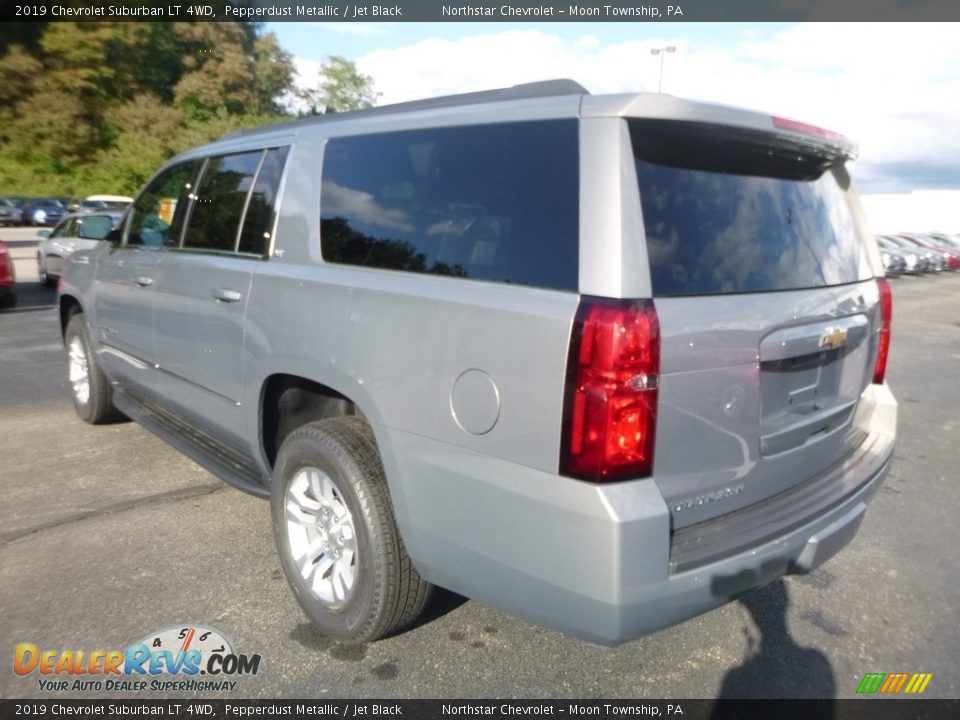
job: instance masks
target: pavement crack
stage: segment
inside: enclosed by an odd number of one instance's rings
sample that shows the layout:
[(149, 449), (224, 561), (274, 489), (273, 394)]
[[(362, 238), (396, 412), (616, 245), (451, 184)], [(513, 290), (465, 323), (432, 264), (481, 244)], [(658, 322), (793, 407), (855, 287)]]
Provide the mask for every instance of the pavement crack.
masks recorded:
[(0, 533), (0, 547), (4, 547), (24, 538), (38, 533), (98, 517), (106, 515), (124, 512), (140, 507), (158, 502), (187, 500), (207, 495), (228, 488), (222, 483), (194, 486), (146, 496), (141, 496), (96, 509), (77, 513), (31, 527), (4, 533)]

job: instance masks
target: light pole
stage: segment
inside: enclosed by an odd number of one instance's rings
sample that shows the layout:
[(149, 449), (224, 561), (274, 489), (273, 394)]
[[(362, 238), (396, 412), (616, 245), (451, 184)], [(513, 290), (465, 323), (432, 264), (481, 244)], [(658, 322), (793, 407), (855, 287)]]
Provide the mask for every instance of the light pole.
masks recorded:
[(664, 57), (666, 53), (673, 53), (677, 50), (675, 46), (665, 46), (663, 47), (651, 48), (651, 55), (660, 55), (660, 62), (658, 84), (658, 93), (661, 93), (664, 61)]

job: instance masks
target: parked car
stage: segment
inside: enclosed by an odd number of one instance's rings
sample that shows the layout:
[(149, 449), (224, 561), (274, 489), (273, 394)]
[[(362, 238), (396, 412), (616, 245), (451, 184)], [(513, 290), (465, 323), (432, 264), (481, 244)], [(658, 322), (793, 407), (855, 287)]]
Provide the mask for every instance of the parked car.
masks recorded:
[(14, 224), (18, 225), (22, 224), (23, 220), (22, 217), (25, 204), (30, 198), (27, 198), (23, 196), (7, 195), (2, 198), (19, 209), (19, 212), (16, 217), (16, 221)]
[(20, 225), (22, 219), (22, 210), (14, 201), (5, 197), (0, 197), (0, 226)]
[(104, 209), (113, 211), (126, 209), (133, 201), (133, 198), (127, 196), (111, 195), (100, 194), (102, 195), (90, 195), (78, 205), (83, 212), (85, 207), (90, 208)]
[(62, 220), (64, 216), (68, 214), (68, 209), (55, 198), (31, 198), (26, 200), (23, 206), (22, 220), (23, 224), (36, 226), (45, 225), (55, 225)]
[(922, 248), (898, 235), (886, 235), (881, 236), (888, 246), (894, 247), (906, 252), (912, 252), (917, 254), (918, 260), (918, 267), (921, 272), (939, 272), (943, 270), (944, 266), (944, 259), (942, 255), (934, 252), (928, 248)]
[(17, 303), (17, 291), (15, 269), (13, 260), (10, 254), (8, 245), (0, 240), (0, 307), (7, 308), (14, 307)]
[(37, 252), (38, 276), (41, 284), (47, 286), (55, 285), (62, 274), (66, 259), (77, 250), (91, 248), (106, 237), (116, 226), (122, 216), (121, 212), (112, 212), (93, 215), (74, 214), (67, 217), (52, 231), (42, 230), (37, 233), (43, 239), (39, 244)]
[(886, 276), (904, 274), (907, 270), (907, 264), (904, 256), (899, 254), (883, 251), (881, 256)]
[(812, 572), (851, 540), (892, 463), (898, 407), (885, 381), (893, 300), (876, 245), (864, 226), (846, 165), (854, 144), (836, 134), (783, 118), (656, 94), (593, 96), (571, 81), (555, 81), (307, 119), (234, 134), (173, 158), (147, 183), (110, 241), (74, 254), (61, 283), (59, 309), (74, 406), (82, 420), (97, 424), (122, 411), (238, 488), (269, 499), (280, 564), (304, 612), (327, 635), (349, 643), (373, 640), (414, 623), (435, 584), (547, 626), (601, 643), (618, 643), (707, 611), (783, 574)]
[(960, 256), (960, 238), (943, 233), (935, 232), (921, 233), (921, 236), (931, 245), (940, 249), (948, 251), (956, 256)]
[(877, 236), (876, 238), (885, 267), (889, 273), (891, 263), (896, 269), (892, 272), (912, 274), (928, 271), (928, 264), (926, 258), (921, 257), (917, 252), (904, 248), (893, 242), (886, 236)]
[(96, 213), (103, 212), (109, 208), (105, 202), (97, 200), (89, 200), (85, 199), (76, 203), (75, 207), (71, 208), (76, 213)]
[(942, 269), (947, 270), (955, 270), (960, 269), (960, 256), (955, 250), (942, 248), (930, 239), (918, 233), (900, 233), (896, 236), (902, 239), (913, 246), (925, 251), (941, 257)]

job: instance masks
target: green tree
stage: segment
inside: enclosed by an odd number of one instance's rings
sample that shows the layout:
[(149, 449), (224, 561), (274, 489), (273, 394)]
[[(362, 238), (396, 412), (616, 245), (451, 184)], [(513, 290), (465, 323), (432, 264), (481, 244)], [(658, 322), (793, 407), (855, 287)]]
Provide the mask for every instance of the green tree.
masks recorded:
[(182, 51), (181, 63), (184, 71), (175, 88), (175, 104), (183, 109), (189, 119), (207, 120), (222, 109), (231, 114), (242, 114), (251, 110), (255, 93), (252, 82), (255, 61), (250, 52), (252, 43), (247, 28), (238, 23), (175, 23), (175, 31), (181, 43)]
[(100, 193), (129, 194), (143, 184), (164, 161), (182, 149), (180, 140), (183, 130), (184, 115), (182, 111), (164, 103), (158, 95), (142, 93), (132, 99), (109, 110), (105, 118), (113, 135), (111, 143), (96, 153), (93, 161), (85, 164), (77, 173), (79, 187), (97, 188)]
[[(291, 90), (295, 72), (291, 56), (258, 23), (242, 22), (122, 23), (60, 22), (0, 26), (0, 146), (0, 194), (91, 194), (95, 192), (133, 193), (162, 162), (181, 150), (210, 141), (234, 130), (267, 124), (285, 118), (282, 102)], [(216, 8), (226, 4), (221, 0), (211, 0)], [(335, 86), (350, 87), (344, 80)], [(357, 76), (369, 85), (369, 78)]]
[(0, 85), (0, 149), (9, 141), (9, 127), (16, 116), (15, 109), (16, 103), (31, 95), (34, 89), (35, 81), (42, 71), (43, 67), (42, 63), (26, 51), (22, 46), (12, 45), (0, 59), (0, 78), (4, 78)]
[(317, 89), (302, 92), (300, 97), (307, 102), (308, 108), (307, 114), (332, 113), (375, 107), (377, 95), (373, 88), (373, 78), (358, 71), (354, 63), (339, 56), (330, 56), (320, 70), (320, 83)]
[(292, 55), (280, 47), (276, 37), (272, 32), (255, 39), (254, 48), (254, 100), (252, 111), (256, 114), (284, 114), (280, 99), (292, 90), (295, 71)]

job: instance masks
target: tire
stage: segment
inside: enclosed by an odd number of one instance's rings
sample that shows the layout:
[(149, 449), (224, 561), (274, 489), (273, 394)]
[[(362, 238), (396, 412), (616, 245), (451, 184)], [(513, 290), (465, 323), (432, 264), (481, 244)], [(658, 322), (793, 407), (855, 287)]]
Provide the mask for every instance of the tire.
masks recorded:
[(346, 416), (311, 422), (291, 432), (280, 447), (271, 489), (271, 501), (274, 535), (284, 573), (302, 609), (323, 634), (345, 643), (365, 643), (393, 634), (414, 622), (427, 603), (433, 587), (415, 571), (397, 530), (382, 465), (370, 426), (360, 417)]
[(38, 276), (40, 284), (44, 287), (51, 287), (56, 284), (46, 271), (40, 256), (38, 255), (37, 261), (38, 265)]
[(76, 313), (68, 322), (64, 340), (68, 358), (68, 380), (70, 384), (71, 397), (78, 416), (86, 422), (95, 425), (115, 421), (122, 417), (112, 403), (112, 386), (96, 362), (83, 313)]

